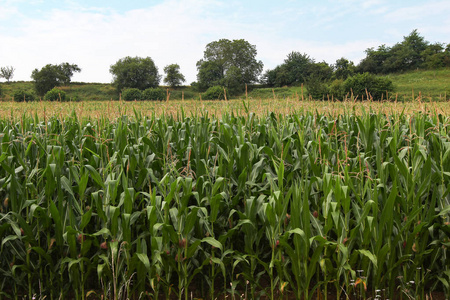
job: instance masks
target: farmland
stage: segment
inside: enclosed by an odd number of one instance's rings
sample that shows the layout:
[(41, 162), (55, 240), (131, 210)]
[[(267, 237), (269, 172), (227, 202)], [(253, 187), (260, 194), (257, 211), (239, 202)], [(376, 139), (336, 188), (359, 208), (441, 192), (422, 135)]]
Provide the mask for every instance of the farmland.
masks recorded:
[(125, 102), (120, 101), (51, 103), (46, 102), (24, 103), (3, 102), (0, 108), (0, 252), (0, 299), (42, 298), (109, 299), (202, 298), (267, 299), (380, 298), (424, 299), (432, 293), (448, 298), (450, 294), (449, 248), (450, 244), (450, 115), (448, 102), (429, 102), (425, 99), (409, 102), (301, 101), (293, 96), (281, 99), (214, 101)]

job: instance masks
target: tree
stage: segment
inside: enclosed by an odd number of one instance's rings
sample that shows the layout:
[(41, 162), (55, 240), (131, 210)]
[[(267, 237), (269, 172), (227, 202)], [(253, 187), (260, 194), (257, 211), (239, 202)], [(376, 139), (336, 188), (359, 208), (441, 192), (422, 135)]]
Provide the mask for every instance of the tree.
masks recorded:
[(341, 58), (336, 60), (334, 67), (334, 75), (336, 79), (342, 79), (344, 80), (348, 77), (353, 75), (355, 70), (355, 66), (354, 66), (353, 62), (350, 61), (343, 57)]
[(55, 87), (63, 85), (68, 85), (70, 82), (74, 72), (79, 72), (82, 70), (75, 64), (63, 63), (59, 65), (48, 64), (40, 70), (37, 69), (33, 70), (31, 77), (34, 81), (35, 89), (38, 95), (43, 96), (48, 91), (49, 91)]
[(307, 81), (313, 72), (323, 73), (324, 72), (328, 74), (322, 74), (318, 77), (328, 77), (330, 71), (332, 71), (328, 64), (324, 63), (316, 64), (313, 59), (309, 57), (309, 55), (293, 51), (287, 55), (287, 58), (283, 61), (285, 62), (274, 69), (266, 72), (263, 77), (263, 82), (270, 86), (279, 86), (277, 87), (292, 85), (299, 85)]
[(389, 55), (390, 48), (383, 44), (383, 45), (379, 46), (376, 51), (373, 47), (365, 50), (366, 56), (359, 64), (357, 68), (358, 73), (362, 73), (367, 72), (377, 74), (382, 73), (383, 67), (383, 63), (386, 61), (390, 54)]
[(74, 72), (81, 72), (81, 70), (78, 66), (74, 64), (70, 64), (66, 62), (59, 65), (59, 67), (61, 71), (62, 76), (61, 80), (64, 86), (70, 84), (71, 78), (74, 74)]
[(164, 82), (173, 88), (174, 88), (180, 85), (184, 82), (186, 81), (184, 76), (180, 71), (180, 66), (177, 64), (170, 64), (164, 68), (164, 72), (166, 73), (166, 78), (165, 76)]
[(15, 70), (16, 69), (11, 66), (7, 67), (1, 67), (0, 70), (0, 78), (5, 78), (9, 84), (10, 79), (14, 76), (13, 75)]
[(314, 60), (309, 57), (306, 53), (302, 54), (299, 52), (290, 52), (284, 62), (285, 67), (288, 74), (288, 81), (289, 81), (288, 85), (297, 85), (305, 82), (311, 74), (311, 67), (313, 63), (314, 65)]
[(323, 62), (317, 63), (312, 63), (309, 68), (309, 74), (308, 78), (310, 79), (313, 77), (318, 80), (322, 82), (327, 81), (332, 78), (333, 72), (333, 68), (329, 64), (324, 61)]
[[(203, 58), (197, 62), (197, 67), (198, 71), (197, 78), (199, 88), (204, 89), (218, 85), (223, 85), (233, 91), (243, 90), (245, 84), (256, 82), (263, 69), (263, 63), (256, 60), (257, 51), (255, 45), (251, 45), (248, 41), (241, 39), (231, 41), (227, 39), (222, 39), (209, 43), (206, 47)], [(239, 72), (239, 81), (232, 78)]]
[(113, 65), (110, 66), (110, 72), (113, 76), (113, 83), (119, 91), (125, 88), (136, 88), (142, 90), (153, 87), (158, 87), (161, 77), (158, 73), (158, 69), (150, 57), (143, 58), (139, 57), (130, 57), (128, 56), (119, 60)]

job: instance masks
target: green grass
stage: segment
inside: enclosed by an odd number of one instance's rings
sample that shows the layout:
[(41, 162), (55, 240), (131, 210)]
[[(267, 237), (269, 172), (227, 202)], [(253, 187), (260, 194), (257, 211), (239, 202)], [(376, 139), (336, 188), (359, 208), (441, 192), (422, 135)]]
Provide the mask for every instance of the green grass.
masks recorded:
[(394, 83), (396, 90), (400, 97), (412, 97), (412, 93), (414, 92), (414, 97), (417, 98), (420, 92), (422, 96), (426, 98), (433, 97), (433, 100), (442, 97), (443, 99), (446, 94), (448, 100), (450, 93), (450, 69), (443, 69), (439, 70), (415, 71), (402, 74), (393, 74), (388, 76)]
[[(398, 93), (398, 99), (399, 101), (403, 100), (410, 101), (414, 95), (415, 101), (419, 96), (419, 91), (423, 101), (429, 101), (431, 97), (433, 101), (449, 99), (450, 95), (450, 69), (433, 70), (420, 70), (399, 74), (393, 74), (386, 76), (393, 81), (395, 88), (395, 93)], [(302, 87), (292, 86), (294, 87), (270, 88), (256, 88), (251, 91), (248, 96), (256, 99), (259, 98), (274, 98), (282, 99), (288, 97), (301, 99), (302, 91)], [(308, 99), (308, 93), (307, 86), (303, 86), (303, 92), (304, 98)]]
[[(419, 97), (419, 91), (423, 101), (428, 101), (431, 97), (433, 101), (448, 99), (450, 98), (450, 69), (443, 69), (439, 70), (421, 70), (400, 74), (392, 74), (387, 76), (393, 80), (399, 102), (403, 100), (410, 101), (413, 95), (415, 100)], [(107, 83), (81, 83), (75, 82), (69, 86), (60, 88), (67, 92), (67, 99), (78, 100), (119, 100), (119, 95), (113, 86)], [(255, 99), (267, 99), (272, 98), (283, 99), (287, 98), (296, 99), (302, 99), (302, 93), (305, 100), (308, 98), (307, 86), (301, 87), (297, 86), (276, 88), (259, 88), (258, 85), (253, 85), (249, 90), (248, 97)], [(33, 83), (29, 82), (19, 81), (20, 82), (1, 83), (2, 99), (7, 101), (11, 100), (13, 94), (17, 89), (33, 90)], [(188, 86), (171, 90), (170, 100), (181, 100), (184, 93), (184, 99), (189, 100), (199, 100), (199, 93), (194, 91)], [(236, 96), (236, 98), (245, 98), (245, 94)]]

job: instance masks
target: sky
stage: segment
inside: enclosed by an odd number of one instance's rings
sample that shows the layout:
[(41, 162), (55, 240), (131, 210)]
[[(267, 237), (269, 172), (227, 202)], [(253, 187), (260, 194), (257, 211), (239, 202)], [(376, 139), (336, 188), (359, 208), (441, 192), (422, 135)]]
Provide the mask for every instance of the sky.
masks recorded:
[(450, 43), (450, 0), (444, 0), (301, 0), (146, 0), (84, 0), (80, 1), (70, 0), (0, 0), (0, 67), (11, 66), (15, 68), (14, 81), (30, 81), (32, 71), (48, 64), (59, 64), (65, 62), (77, 65), (83, 70), (73, 76), (72, 81), (109, 83), (113, 80), (108, 68), (125, 56), (151, 57), (157, 66), (160, 74), (164, 75), (163, 68), (170, 64), (179, 64), (188, 84), (196, 80), (196, 62), (201, 59), (207, 43), (221, 39), (244, 39), (257, 48), (257, 59), (264, 63), (264, 70), (272, 69), (281, 64), (290, 52), (295, 51), (307, 54), (317, 62), (325, 61), (331, 64), (342, 56), (357, 63), (365, 56), (365, 49), (383, 44), (391, 46), (400, 41), (415, 29), (429, 42)]

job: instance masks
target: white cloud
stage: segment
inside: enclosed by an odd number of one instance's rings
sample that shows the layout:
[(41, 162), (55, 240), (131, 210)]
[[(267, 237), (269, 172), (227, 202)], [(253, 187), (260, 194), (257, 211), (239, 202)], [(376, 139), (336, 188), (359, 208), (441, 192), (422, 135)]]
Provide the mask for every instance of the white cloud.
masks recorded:
[[(74, 75), (73, 81), (109, 82), (112, 77), (108, 67), (124, 56), (149, 56), (154, 60), (162, 75), (164, 66), (173, 63), (178, 63), (189, 84), (196, 79), (196, 62), (202, 58), (206, 44), (219, 38), (238, 39), (242, 38), (257, 46), (258, 58), (264, 62), (266, 70), (282, 63), (291, 50), (306, 53), (318, 61), (324, 60), (330, 63), (343, 56), (356, 62), (363, 58), (365, 49), (389, 42), (384, 39), (391, 36), (396, 43), (415, 26), (404, 31), (404, 25), (382, 27), (380, 22), (389, 23), (419, 15), (433, 15), (450, 9), (448, 1), (431, 2), (430, 8), (427, 4), (397, 9), (379, 18), (373, 15), (391, 10), (390, 3), (385, 0), (370, 0), (366, 1), (342, 0), (336, 5), (305, 5), (300, 9), (292, 9), (296, 2), (282, 4), (276, 9), (262, 9), (263, 0), (259, 9), (251, 10), (246, 2), (238, 1), (200, 0), (168, 0), (151, 7), (119, 12), (110, 7), (97, 7), (95, 3), (87, 7), (79, 5), (76, 1), (66, 1), (63, 9), (52, 9), (42, 14), (22, 13), (14, 1), (0, 1), (0, 29), (0, 42), (0, 65), (10, 65), (16, 68), (14, 80), (29, 80), (32, 70), (50, 63), (55, 64), (66, 62), (78, 64), (83, 71)], [(419, 32), (428, 38), (428, 33), (435, 32), (437, 41), (445, 42), (438, 36), (448, 36), (450, 23), (447, 19), (443, 25), (431, 22), (419, 28)], [(373, 24), (373, 31), (360, 35), (353, 33), (367, 17)], [(15, 27), (6, 22), (1, 18), (13, 15), (17, 22)]]
[(444, 14), (448, 15), (450, 12), (450, 1), (425, 1), (426, 3), (404, 7), (395, 10), (385, 15), (385, 19), (391, 22), (402, 22), (414, 20), (419, 22), (425, 20), (429, 21), (428, 17), (437, 16), (441, 16)]

